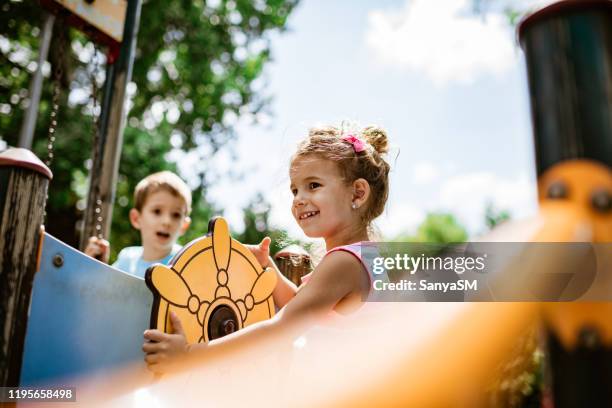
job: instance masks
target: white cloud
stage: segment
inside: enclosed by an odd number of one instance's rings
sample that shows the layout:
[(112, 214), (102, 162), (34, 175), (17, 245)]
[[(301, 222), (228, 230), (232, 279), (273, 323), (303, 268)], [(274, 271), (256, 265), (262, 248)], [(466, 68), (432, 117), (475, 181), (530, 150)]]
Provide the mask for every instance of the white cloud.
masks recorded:
[(420, 185), (431, 183), (439, 177), (440, 173), (439, 169), (433, 163), (429, 162), (422, 161), (415, 164), (412, 173), (412, 179), (415, 184)]
[(487, 203), (492, 203), (498, 210), (509, 210), (513, 219), (519, 219), (535, 213), (536, 209), (536, 188), (535, 181), (523, 176), (513, 179), (504, 179), (490, 172), (479, 172), (460, 175), (448, 178), (441, 186), (439, 193), (439, 203), (443, 210), (449, 211), (458, 216), (460, 221), (465, 225), (472, 234), (480, 232), (484, 227), (484, 216)]
[(390, 239), (402, 233), (410, 232), (414, 231), (419, 224), (424, 220), (426, 214), (425, 210), (408, 203), (395, 201), (388, 203), (386, 211), (375, 221), (375, 225), (379, 228), (383, 236)]
[(470, 13), (470, 0), (412, 0), (405, 3), (404, 8), (387, 11), (379, 10), (369, 12), (366, 39), (367, 45), (373, 49), (382, 63), (410, 69), (424, 74), (439, 86), (450, 82), (471, 83), (479, 76), (485, 74), (501, 74), (509, 70), (517, 62), (517, 55), (513, 43), (514, 39), (513, 31), (504, 15), (500, 12), (491, 12), (483, 16)]

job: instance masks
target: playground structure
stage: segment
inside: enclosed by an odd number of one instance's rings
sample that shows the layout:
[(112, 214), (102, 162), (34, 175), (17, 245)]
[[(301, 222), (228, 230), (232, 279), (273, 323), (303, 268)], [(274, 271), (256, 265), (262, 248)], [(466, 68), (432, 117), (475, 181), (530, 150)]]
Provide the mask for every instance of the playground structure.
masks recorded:
[[(222, 352), (201, 362), (196, 358), (187, 363), (191, 372), (153, 384), (142, 370), (106, 380), (115, 387), (115, 394), (97, 392), (94, 381), (83, 383), (90, 392), (83, 404), (95, 400), (121, 406), (133, 404), (142, 391), (165, 404), (198, 401), (231, 405), (242, 403), (305, 406), (354, 406), (389, 405), (412, 406), (486, 406), (481, 394), (494, 367), (505, 357), (515, 340), (538, 318), (545, 322), (548, 361), (555, 406), (612, 406), (610, 356), (612, 344), (611, 303), (571, 303), (549, 304), (429, 304), (367, 305), (335, 330), (316, 329), (307, 331), (303, 343), (281, 334), (242, 351)], [(540, 211), (535, 228), (520, 233), (514, 240), (533, 241), (570, 241), (612, 243), (612, 4), (611, 0), (557, 2), (529, 16), (519, 26), (519, 38), (527, 58), (537, 164)], [(5, 161), (0, 171), (10, 174), (1, 180), (27, 180), (20, 185), (4, 181), (4, 218), (29, 217), (28, 231), (2, 234), (2, 256), (22, 261), (8, 270), (2, 261), (2, 295), (20, 293), (20, 314), (7, 315), (7, 322), (15, 326), (25, 325), (29, 288), (35, 280), (20, 384), (53, 382), (65, 375), (87, 374), (99, 369), (112, 370), (121, 363), (141, 359), (139, 347), (151, 303), (150, 295), (139, 281), (65, 247), (48, 235), (44, 237), (39, 273), (36, 261), (44, 203), (44, 193), (50, 175), (41, 164), (13, 168)], [(75, 289), (84, 296), (71, 305), (57, 305), (36, 293), (37, 286), (45, 279), (57, 278), (59, 269), (81, 282)], [(85, 292), (95, 279), (131, 292), (115, 297), (115, 309), (88, 303), (96, 300)], [(77, 361), (61, 373), (26, 374), (65, 365), (65, 361), (81, 359), (100, 357), (97, 362)], [(14, 364), (4, 371), (3, 385), (15, 385)], [(292, 362), (286, 379), (277, 373), (280, 360)], [(201, 308), (190, 307), (192, 293), (179, 301), (195, 315)], [(234, 364), (231, 380), (217, 368)], [(79, 329), (54, 325), (53, 316), (63, 316), (62, 321)], [(239, 367), (242, 362), (257, 363), (256, 373)], [(185, 391), (183, 384), (187, 381), (208, 386)], [(289, 351), (283, 346), (270, 358), (271, 345), (293, 344)], [(63, 348), (65, 355), (50, 356), (49, 347)], [(21, 355), (17, 344), (9, 361), (16, 361)], [(237, 383), (250, 392), (231, 393)], [(44, 346), (45, 353), (37, 356), (27, 353)], [(126, 355), (112, 356), (119, 349), (130, 350)], [(79, 315), (78, 321), (65, 317), (67, 312)], [(13, 278), (20, 283), (17, 290), (9, 285)], [(281, 387), (280, 397), (269, 386)], [(502, 230), (496, 232), (507, 239), (511, 236)], [(105, 363), (99, 351), (111, 356)], [(232, 313), (243, 315), (238, 305)], [(36, 320), (35, 311), (45, 312)], [(22, 192), (29, 181), (29, 193)], [(89, 332), (87, 339), (77, 335)], [(19, 162), (36, 162), (31, 158)]]
[[(125, 88), (131, 77), (136, 36), (142, 1), (115, 2), (111, 0), (71, 2), (63, 1), (42, 1), (43, 6), (54, 13), (62, 23), (75, 25), (97, 41), (107, 46), (107, 68), (102, 111), (97, 126), (90, 182), (87, 213), (83, 234), (87, 237), (92, 235), (107, 236), (114, 197), (119, 156), (126, 114), (125, 99)], [(32, 281), (37, 268), (37, 257), (40, 253), (45, 237), (42, 229), (47, 187), (52, 175), (50, 169), (28, 151), (10, 149), (3, 153), (3, 208), (2, 267), (0, 283), (0, 310), (3, 316), (3, 335), (0, 350), (0, 385), (19, 384), (28, 312), (31, 303)], [(20, 137), (20, 147), (30, 148), (42, 78), (42, 62), (46, 57), (55, 18), (53, 13), (45, 19), (40, 59), (31, 84), (32, 99)], [(58, 102), (54, 100), (51, 115), (48, 163), (52, 160)], [(115, 25), (123, 23), (123, 27), (118, 35)], [(56, 78), (55, 96), (59, 89)], [(67, 249), (67, 254), (74, 253)]]

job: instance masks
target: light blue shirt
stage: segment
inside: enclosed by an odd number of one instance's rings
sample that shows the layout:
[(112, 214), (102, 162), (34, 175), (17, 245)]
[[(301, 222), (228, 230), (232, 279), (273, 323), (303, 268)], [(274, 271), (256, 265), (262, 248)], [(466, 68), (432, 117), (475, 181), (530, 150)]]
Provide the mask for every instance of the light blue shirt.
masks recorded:
[(116, 261), (111, 265), (114, 267), (137, 277), (143, 278), (147, 268), (154, 264), (159, 263), (167, 265), (174, 255), (179, 252), (182, 247), (176, 244), (173, 247), (171, 252), (165, 257), (161, 259), (152, 261), (144, 261), (142, 257), (143, 251), (143, 246), (135, 246), (123, 248), (120, 252)]

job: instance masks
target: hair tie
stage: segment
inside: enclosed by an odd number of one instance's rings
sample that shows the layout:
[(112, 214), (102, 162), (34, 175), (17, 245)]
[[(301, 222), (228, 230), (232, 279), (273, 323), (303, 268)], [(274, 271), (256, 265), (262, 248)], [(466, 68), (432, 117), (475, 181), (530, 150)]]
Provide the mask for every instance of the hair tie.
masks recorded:
[(345, 136), (344, 135), (341, 139), (348, 142), (352, 145), (355, 152), (358, 153), (362, 152), (366, 150), (366, 142), (358, 138), (351, 134)]

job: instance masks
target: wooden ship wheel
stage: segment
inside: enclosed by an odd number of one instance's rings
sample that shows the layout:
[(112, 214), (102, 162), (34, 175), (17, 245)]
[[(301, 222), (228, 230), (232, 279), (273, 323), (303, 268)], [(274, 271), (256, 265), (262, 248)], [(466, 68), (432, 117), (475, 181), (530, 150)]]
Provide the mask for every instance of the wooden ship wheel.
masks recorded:
[(259, 321), (271, 318), (276, 313), (272, 295), (277, 279), (274, 269), (261, 267), (254, 255), (241, 243), (231, 238), (227, 222), (222, 218), (217, 218), (210, 221), (208, 235), (193, 241), (185, 246), (172, 260), (168, 266), (158, 264), (150, 267), (145, 273), (145, 281), (154, 296), (150, 323), (150, 327), (168, 333), (172, 332), (170, 320), (170, 312), (174, 312), (181, 320), (188, 343), (206, 342), (226, 335)]

